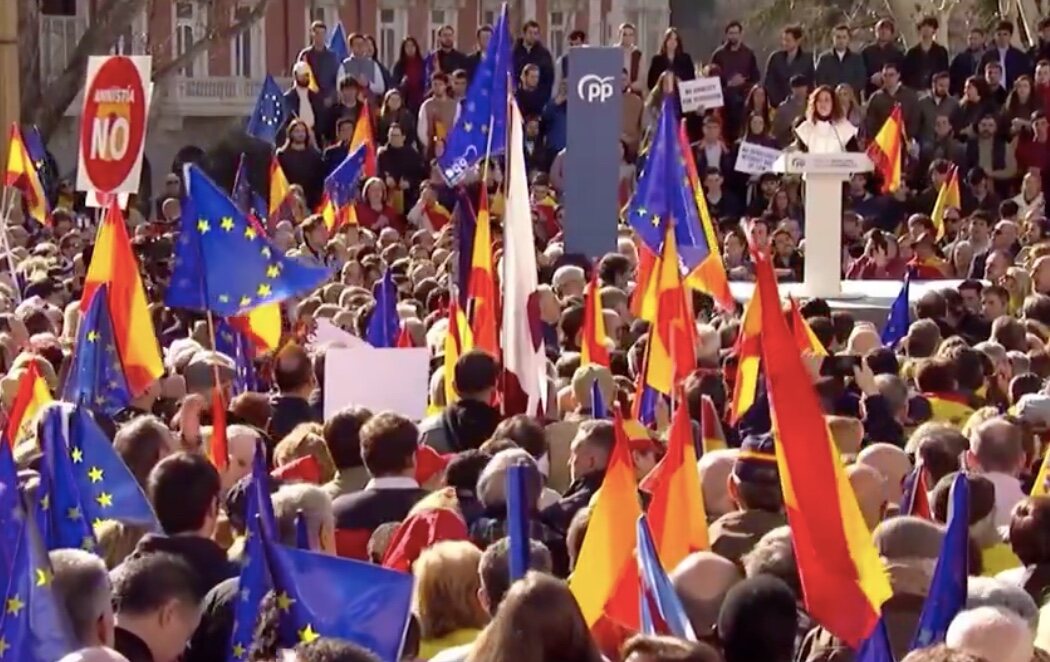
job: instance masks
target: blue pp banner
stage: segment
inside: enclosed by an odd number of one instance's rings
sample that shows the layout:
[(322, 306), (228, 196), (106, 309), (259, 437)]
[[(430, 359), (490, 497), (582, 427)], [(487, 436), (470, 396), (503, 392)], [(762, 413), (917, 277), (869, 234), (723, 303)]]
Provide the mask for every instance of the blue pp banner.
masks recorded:
[(565, 159), (565, 208), (564, 233), (567, 252), (583, 254), (593, 258), (615, 250), (617, 245), (618, 191), (622, 113), (623, 54), (620, 48), (574, 47), (569, 52), (567, 93), (568, 99), (568, 141)]

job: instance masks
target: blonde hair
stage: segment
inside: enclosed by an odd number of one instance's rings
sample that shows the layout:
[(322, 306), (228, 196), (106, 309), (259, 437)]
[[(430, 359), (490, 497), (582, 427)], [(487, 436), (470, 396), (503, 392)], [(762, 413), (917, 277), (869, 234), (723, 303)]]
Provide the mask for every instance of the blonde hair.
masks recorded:
[(442, 541), (423, 551), (413, 565), (413, 573), (416, 579), (413, 600), (413, 611), (419, 620), (422, 639), (434, 639), (443, 637), (459, 629), (481, 629), (488, 621), (488, 617), (477, 596), (480, 586), (479, 565), (482, 555), (480, 550), (468, 541)]
[(406, 518), (432, 510), (441, 509), (446, 509), (459, 512), (459, 503), (454, 487), (446, 487), (430, 493), (418, 501), (410, 510)]
[(274, 466), (280, 467), (300, 458), (309, 455), (313, 456), (320, 470), (320, 480), (322, 484), (331, 481), (336, 473), (336, 467), (323, 437), (323, 427), (317, 423), (300, 423), (277, 444), (274, 451)]

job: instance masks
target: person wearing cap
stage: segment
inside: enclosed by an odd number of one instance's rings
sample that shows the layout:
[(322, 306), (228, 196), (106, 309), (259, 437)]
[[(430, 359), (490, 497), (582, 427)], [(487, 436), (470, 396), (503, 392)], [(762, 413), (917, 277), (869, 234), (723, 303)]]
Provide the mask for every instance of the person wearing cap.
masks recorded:
[[(1019, 559), (996, 526), (996, 490), (992, 482), (984, 475), (976, 473), (965, 473), (969, 487), (969, 525), (970, 539), (980, 550), (980, 562), (983, 576), (993, 577), (999, 573), (1022, 565)], [(934, 517), (938, 522), (947, 523), (951, 486), (958, 472), (943, 477), (930, 492), (930, 503)]]
[(933, 280), (947, 278), (948, 264), (936, 254), (936, 238), (934, 234), (929, 232), (924, 232), (918, 236), (913, 244), (914, 257), (909, 261), (908, 266), (914, 270), (915, 278), (922, 280)]
[(314, 130), (320, 121), (324, 119), (325, 108), (321, 94), (310, 89), (311, 75), (310, 65), (305, 61), (297, 61), (293, 67), (293, 83), (289, 90), (284, 93), (285, 104), (292, 116), (301, 119), (310, 130)]
[(728, 481), (729, 494), (737, 509), (718, 518), (710, 527), (711, 550), (734, 562), (750, 551), (765, 533), (787, 523), (783, 510), (784, 505), (776, 459), (773, 435), (767, 434), (745, 436)]

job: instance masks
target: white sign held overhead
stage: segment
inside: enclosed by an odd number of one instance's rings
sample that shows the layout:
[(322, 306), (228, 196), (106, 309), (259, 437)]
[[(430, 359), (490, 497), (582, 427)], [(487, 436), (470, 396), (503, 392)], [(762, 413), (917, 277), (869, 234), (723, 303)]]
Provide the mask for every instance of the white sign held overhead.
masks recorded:
[(682, 112), (690, 112), (724, 107), (724, 98), (720, 77), (701, 77), (687, 81), (679, 81), (678, 86)]
[(782, 154), (781, 150), (743, 141), (739, 147), (734, 169), (738, 172), (755, 175), (773, 172), (773, 165)]
[(374, 412), (392, 411), (415, 421), (421, 421), (426, 415), (428, 394), (430, 357), (428, 348), (376, 348), (365, 346), (350, 348), (330, 348), (325, 355), (324, 415), (326, 420), (345, 407), (353, 405), (367, 408)]

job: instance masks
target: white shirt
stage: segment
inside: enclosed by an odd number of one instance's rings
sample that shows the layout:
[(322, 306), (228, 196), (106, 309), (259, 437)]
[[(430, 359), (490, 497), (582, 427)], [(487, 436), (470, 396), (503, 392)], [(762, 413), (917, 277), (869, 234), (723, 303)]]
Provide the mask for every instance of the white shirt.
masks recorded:
[(819, 120), (815, 121), (805, 120), (795, 129), (795, 133), (804, 144), (810, 153), (838, 153), (847, 151), (845, 146), (856, 136), (858, 129), (854, 125), (843, 118), (834, 122)]
[(419, 484), (414, 478), (399, 476), (389, 476), (385, 477), (373, 478), (366, 484), (364, 489), (419, 489)]
[(298, 117), (312, 129), (315, 127), (315, 118), (312, 105), (309, 99), (309, 88), (297, 86), (296, 90), (298, 98)]
[(983, 472), (983, 476), (993, 483), (995, 490), (995, 524), (997, 528), (1008, 527), (1012, 518), (1012, 510), (1017, 503), (1027, 498), (1021, 487), (1020, 481), (1014, 476), (998, 472)]

